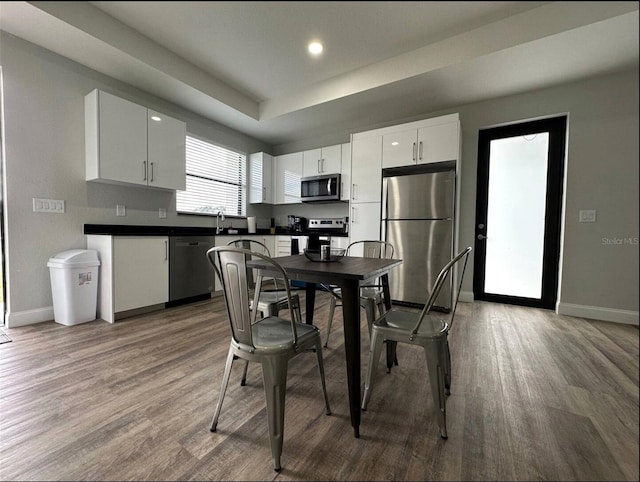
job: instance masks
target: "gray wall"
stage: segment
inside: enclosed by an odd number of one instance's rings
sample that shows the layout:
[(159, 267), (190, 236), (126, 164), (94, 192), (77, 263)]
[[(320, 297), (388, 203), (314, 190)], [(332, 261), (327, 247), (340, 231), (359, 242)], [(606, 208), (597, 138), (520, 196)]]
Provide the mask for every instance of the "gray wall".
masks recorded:
[[(616, 314), (607, 314), (607, 310), (633, 311), (637, 322), (639, 281), (638, 277), (639, 171), (638, 125), (639, 111), (639, 78), (638, 71), (603, 77), (477, 103), (380, 124), (363, 125), (358, 132), (455, 112), (459, 112), (462, 131), (460, 246), (474, 245), (475, 204), (478, 136), (479, 129), (561, 114), (568, 114), (568, 152), (566, 162), (565, 217), (563, 228), (561, 283), (561, 303), (567, 306), (561, 312), (613, 319), (617, 318)], [(316, 139), (274, 147), (274, 154), (291, 152), (318, 147)], [(578, 223), (578, 211), (584, 209), (596, 209), (597, 223)], [(325, 146), (346, 141), (348, 132), (323, 140)], [(463, 283), (463, 291), (472, 292), (473, 266)], [(606, 311), (570, 309), (570, 305), (602, 308)]]
[[(46, 261), (57, 251), (86, 246), (82, 229), (84, 223), (195, 225), (213, 226), (212, 219), (175, 215), (174, 194), (84, 182), (84, 135), (83, 96), (96, 87), (185, 120), (188, 131), (247, 152), (266, 151), (276, 154), (347, 142), (350, 133), (337, 133), (335, 138), (313, 139), (295, 144), (271, 147), (247, 136), (215, 123), (2, 32), (0, 44), (0, 63), (3, 69), (6, 152), (5, 229), (9, 292), (9, 312), (16, 313), (50, 309), (52, 302)], [(459, 111), (462, 128), (462, 176), (460, 245), (473, 245), (478, 129), (562, 113), (569, 114), (566, 202), (561, 289), (562, 302), (573, 305), (635, 312), (637, 320), (638, 302), (638, 72), (605, 77), (474, 104), (375, 125), (363, 124), (358, 132)], [(273, 215), (281, 222), (286, 222), (286, 214), (309, 215), (311, 207), (300, 205), (286, 206), (249, 206), (249, 214), (266, 219)], [(32, 213), (32, 197), (65, 199), (66, 214)], [(598, 221), (592, 224), (578, 224), (579, 209), (597, 209)], [(127, 218), (115, 217), (115, 204), (127, 205)], [(464, 291), (472, 292), (472, 274), (470, 270), (463, 286)], [(631, 244), (607, 244), (605, 240), (628, 239), (637, 240)], [(167, 208), (167, 219), (158, 219), (158, 207)]]
[[(63, 250), (87, 247), (82, 225), (86, 223), (121, 224), (215, 226), (215, 218), (179, 215), (175, 213), (175, 193), (148, 189), (85, 182), (84, 121), (84, 95), (98, 88), (181, 119), (187, 123), (187, 131), (243, 152), (271, 151), (271, 146), (115, 80), (1, 31), (0, 51), (4, 88), (4, 130), (6, 150), (5, 195), (5, 247), (8, 288), (7, 310), (9, 315), (50, 308), (52, 299), (47, 262), (52, 255)], [(32, 213), (33, 197), (65, 200), (65, 214)], [(271, 207), (249, 206), (248, 214), (269, 220)], [(116, 204), (126, 205), (127, 217), (115, 217)], [(167, 219), (160, 219), (157, 212), (161, 206), (167, 209)], [(237, 220), (239, 227), (246, 226), (246, 220)]]

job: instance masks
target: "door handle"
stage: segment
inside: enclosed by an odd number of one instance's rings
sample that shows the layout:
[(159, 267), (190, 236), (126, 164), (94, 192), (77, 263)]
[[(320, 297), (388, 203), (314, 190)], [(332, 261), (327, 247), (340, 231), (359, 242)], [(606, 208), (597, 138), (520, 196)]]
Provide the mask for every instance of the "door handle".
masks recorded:
[(478, 240), (483, 240), (487, 239), (487, 236), (486, 236), (482, 234), (478, 234), (477, 237)]
[(146, 161), (142, 161), (142, 167), (143, 177), (143, 181), (147, 181), (147, 174)]
[(154, 180), (154, 163), (152, 162), (150, 162), (150, 182), (153, 182)]

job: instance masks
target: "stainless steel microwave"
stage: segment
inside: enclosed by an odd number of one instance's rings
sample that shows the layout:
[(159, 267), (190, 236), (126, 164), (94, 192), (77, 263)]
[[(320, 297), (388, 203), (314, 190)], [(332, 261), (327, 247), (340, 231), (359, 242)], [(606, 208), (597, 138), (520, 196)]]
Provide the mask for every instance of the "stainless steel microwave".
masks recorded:
[(301, 180), (301, 202), (334, 202), (340, 200), (340, 174), (329, 174), (325, 175), (303, 177)]

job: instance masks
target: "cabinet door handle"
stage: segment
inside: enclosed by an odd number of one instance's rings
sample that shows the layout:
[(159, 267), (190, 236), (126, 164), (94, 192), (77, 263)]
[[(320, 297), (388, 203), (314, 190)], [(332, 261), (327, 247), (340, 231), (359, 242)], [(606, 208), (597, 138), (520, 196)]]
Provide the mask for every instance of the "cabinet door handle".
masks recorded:
[(416, 161), (417, 155), (416, 148), (416, 144), (414, 141), (413, 146), (413, 161)]
[(142, 165), (143, 181), (147, 181), (147, 174), (146, 161), (142, 161)]
[(150, 182), (153, 182), (154, 180), (154, 163), (152, 162), (150, 162)]
[(356, 208), (354, 207), (352, 207), (352, 210), (351, 223), (354, 224), (356, 223)]
[(263, 187), (263, 202), (266, 202), (266, 187)]
[(419, 160), (422, 160), (423, 158), (423, 141), (420, 141), (419, 144)]
[(356, 185), (354, 182), (352, 185), (352, 200), (356, 200)]
[(164, 241), (165, 249), (165, 256), (164, 260), (167, 261), (168, 261), (168, 240), (166, 240)]
[(317, 173), (321, 173), (321, 159), (318, 159), (317, 162)]

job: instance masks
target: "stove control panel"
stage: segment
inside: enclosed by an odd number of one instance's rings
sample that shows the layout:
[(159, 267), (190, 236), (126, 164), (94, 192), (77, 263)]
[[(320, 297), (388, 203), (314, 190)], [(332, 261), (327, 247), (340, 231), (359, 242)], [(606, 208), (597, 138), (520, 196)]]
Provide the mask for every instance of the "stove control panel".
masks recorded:
[(344, 218), (318, 218), (314, 219), (310, 219), (308, 223), (308, 229), (337, 230), (344, 231), (347, 224)]

